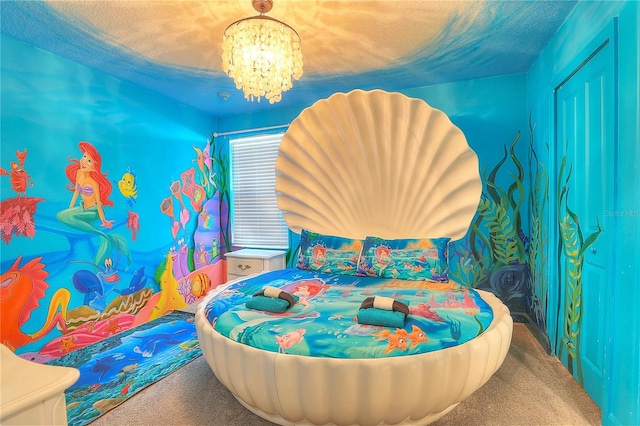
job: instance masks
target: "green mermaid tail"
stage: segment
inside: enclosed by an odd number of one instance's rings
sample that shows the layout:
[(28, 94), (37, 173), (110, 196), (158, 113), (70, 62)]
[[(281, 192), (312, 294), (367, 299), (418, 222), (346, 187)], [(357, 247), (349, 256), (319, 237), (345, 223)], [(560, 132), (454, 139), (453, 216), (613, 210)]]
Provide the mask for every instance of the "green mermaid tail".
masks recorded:
[(113, 249), (117, 250), (127, 258), (127, 269), (131, 263), (130, 254), (126, 240), (122, 235), (116, 234), (103, 234), (108, 238), (102, 238), (96, 256), (96, 261), (97, 263), (99, 258), (103, 261), (111, 253)]
[(85, 210), (86, 209), (78, 206), (58, 212), (57, 217), (58, 221), (70, 227), (79, 231), (95, 234), (100, 236), (100, 244), (95, 259), (95, 265), (102, 265), (113, 249), (117, 250), (127, 258), (127, 268), (131, 263), (130, 253), (126, 240), (122, 235), (116, 234), (107, 234), (92, 224), (94, 222), (100, 220), (96, 206)]

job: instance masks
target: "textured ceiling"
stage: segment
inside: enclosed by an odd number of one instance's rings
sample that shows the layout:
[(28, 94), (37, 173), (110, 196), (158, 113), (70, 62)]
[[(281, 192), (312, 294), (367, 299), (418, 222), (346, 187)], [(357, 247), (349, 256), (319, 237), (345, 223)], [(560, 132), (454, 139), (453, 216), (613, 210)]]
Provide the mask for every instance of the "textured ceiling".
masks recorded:
[[(395, 90), (469, 79), (526, 72), (576, 3), (568, 1), (311, 1), (275, 0), (273, 10), (267, 15), (292, 25), (301, 36), (305, 74), (284, 97), (280, 105), (307, 104), (336, 91), (379, 88)], [(221, 69), (221, 39), (226, 26), (239, 19), (257, 14), (249, 0), (223, 1), (110, 1), (14, 1), (1, 3), (2, 33), (71, 60), (100, 70), (119, 79), (146, 87), (186, 104), (218, 116), (257, 111), (273, 107), (266, 102), (248, 103)], [(218, 92), (227, 92), (231, 95), (225, 102)]]
[[(310, 2), (276, 0), (276, 7), (267, 15), (286, 22), (298, 31), (304, 41), (305, 71), (309, 74), (348, 73), (361, 72), (386, 67), (391, 63), (400, 63), (416, 54), (425, 54), (421, 50), (435, 41), (446, 25), (458, 16), (466, 17), (458, 26), (457, 31), (465, 31), (481, 9), (481, 4), (472, 2), (395, 2), (388, 8), (381, 2)], [(129, 49), (151, 61), (168, 65), (202, 69), (221, 70), (221, 39), (227, 25), (243, 17), (257, 15), (249, 1), (183, 2), (134, 2), (111, 1), (107, 2), (49, 2), (52, 7), (78, 24), (105, 35), (103, 39), (112, 45)]]

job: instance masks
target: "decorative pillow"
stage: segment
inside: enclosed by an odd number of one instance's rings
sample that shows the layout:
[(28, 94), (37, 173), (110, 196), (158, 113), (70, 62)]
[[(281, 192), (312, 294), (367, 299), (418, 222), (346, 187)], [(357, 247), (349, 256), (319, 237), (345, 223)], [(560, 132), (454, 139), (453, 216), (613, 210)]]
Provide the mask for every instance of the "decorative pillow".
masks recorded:
[(300, 236), (300, 250), (296, 267), (301, 269), (340, 274), (351, 275), (356, 275), (356, 271), (363, 243), (362, 240), (325, 235), (308, 231), (303, 229)]
[(370, 276), (375, 276), (408, 280), (426, 280), (434, 282), (448, 282), (448, 245), (450, 238), (386, 240), (378, 237), (366, 237), (357, 269), (357, 275)]

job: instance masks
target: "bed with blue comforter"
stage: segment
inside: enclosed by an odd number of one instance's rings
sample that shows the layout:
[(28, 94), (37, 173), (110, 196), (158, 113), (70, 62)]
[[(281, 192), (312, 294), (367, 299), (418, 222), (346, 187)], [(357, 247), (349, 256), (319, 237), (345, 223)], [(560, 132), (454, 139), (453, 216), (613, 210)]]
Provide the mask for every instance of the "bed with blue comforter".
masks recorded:
[(249, 411), (276, 424), (341, 425), (424, 425), (437, 420), (486, 383), (501, 366), (510, 348), (513, 322), (508, 309), (494, 294), (449, 280), (448, 243), (465, 237), (477, 212), (483, 189), (477, 155), (469, 146), (463, 132), (443, 113), (422, 100), (395, 93), (356, 90), (317, 101), (294, 119), (281, 139), (275, 166), (275, 194), (285, 222), (293, 234), (300, 234), (298, 258), (289, 258), (291, 269), (268, 272), (228, 283), (213, 290), (198, 306), (195, 320), (202, 351), (215, 376)]
[[(493, 320), (492, 308), (472, 289), (452, 281), (438, 282), (333, 274), (295, 268), (268, 272), (232, 283), (206, 304), (204, 313), (217, 332), (237, 342), (267, 351), (317, 357), (344, 358), (375, 358), (403, 356), (434, 351), (464, 343), (482, 334)], [(402, 300), (410, 309), (402, 327), (387, 327), (358, 323), (357, 316), (363, 300), (372, 296), (382, 296)], [(249, 308), (245, 304), (266, 286), (276, 287), (296, 297), (297, 302), (281, 314)]]

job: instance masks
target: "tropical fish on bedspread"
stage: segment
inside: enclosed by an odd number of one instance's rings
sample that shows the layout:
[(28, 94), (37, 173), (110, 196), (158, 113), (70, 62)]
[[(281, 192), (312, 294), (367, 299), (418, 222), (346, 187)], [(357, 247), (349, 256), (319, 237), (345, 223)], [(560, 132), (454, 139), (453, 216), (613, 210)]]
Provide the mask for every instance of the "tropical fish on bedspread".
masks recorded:
[(288, 333), (282, 336), (275, 336), (277, 342), (279, 346), (279, 352), (285, 353), (285, 349), (288, 349), (295, 345), (299, 343), (303, 340), (303, 336), (306, 332), (306, 329), (298, 329)]
[(416, 325), (412, 325), (412, 331), (406, 335), (408, 336), (407, 337), (411, 343), (410, 342), (410, 347), (414, 347), (418, 345), (419, 343), (424, 342), (428, 342), (429, 340), (424, 331), (417, 326)]
[(375, 340), (387, 340), (388, 346), (385, 351), (385, 355), (395, 349), (406, 351), (407, 347), (408, 334), (406, 330), (398, 328), (396, 328), (395, 332), (392, 333), (389, 329), (384, 329), (378, 332), (370, 334), (378, 339)]

